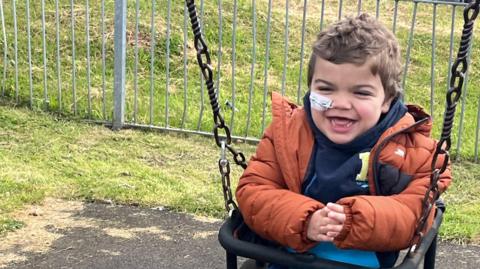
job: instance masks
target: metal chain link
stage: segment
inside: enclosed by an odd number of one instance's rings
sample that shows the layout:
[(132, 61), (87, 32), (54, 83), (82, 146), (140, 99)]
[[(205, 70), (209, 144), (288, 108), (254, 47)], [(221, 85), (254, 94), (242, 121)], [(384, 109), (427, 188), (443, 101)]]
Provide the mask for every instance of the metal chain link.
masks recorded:
[[(449, 155), (448, 151), (451, 145), (451, 132), (453, 125), (456, 106), (461, 96), (463, 84), (468, 67), (467, 56), (470, 51), (474, 22), (479, 12), (480, 0), (474, 0), (463, 11), (464, 22), (460, 45), (458, 50), (457, 57), (451, 68), (451, 77), (449, 87), (446, 96), (446, 106), (442, 131), (440, 140), (439, 140), (432, 160), (431, 167), (432, 172), (430, 178), (430, 186), (426, 192), (423, 199), (422, 214), (417, 224), (408, 253), (412, 253), (412, 248), (415, 248), (414, 252), (418, 249), (423, 239), (423, 231), (435, 202), (439, 197), (438, 181), (441, 174), (447, 169), (449, 161)], [(444, 156), (443, 163), (438, 163), (438, 157)], [(418, 240), (416, 247), (413, 243)]]
[[(222, 179), (222, 186), (224, 195), (225, 205), (227, 212), (238, 209), (232, 195), (230, 176), (230, 165), (228, 160), (226, 157), (226, 149), (233, 155), (235, 163), (245, 169), (247, 166), (245, 157), (243, 153), (234, 149), (235, 148), (231, 145), (232, 141), (231, 133), (229, 128), (225, 123), (224, 119), (220, 111), (217, 94), (213, 80), (213, 70), (211, 66), (211, 58), (206, 44), (202, 36), (198, 17), (194, 0), (186, 0), (186, 3), (188, 10), (194, 36), (194, 45), (197, 52), (197, 60), (206, 83), (211, 107), (212, 107), (214, 123), (213, 133), (217, 146), (221, 148), (221, 156), (218, 162), (219, 169)], [(220, 131), (224, 131), (224, 136), (219, 135)]]
[(222, 188), (224, 196), (225, 207), (227, 211), (229, 214), (234, 210), (238, 210), (238, 208), (235, 202), (234, 202), (231, 188), (230, 173), (230, 165), (228, 160), (226, 157), (226, 144), (224, 139), (221, 143), (221, 157), (218, 162), (220, 172), (222, 176)]

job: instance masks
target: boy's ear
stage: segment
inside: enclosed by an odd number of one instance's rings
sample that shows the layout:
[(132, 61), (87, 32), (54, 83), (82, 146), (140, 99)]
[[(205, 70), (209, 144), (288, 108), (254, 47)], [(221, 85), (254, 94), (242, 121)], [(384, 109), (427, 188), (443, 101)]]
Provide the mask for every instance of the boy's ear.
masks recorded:
[(389, 97), (391, 98), (386, 99), (382, 105), (381, 110), (382, 113), (387, 113), (389, 110), (392, 102), (394, 98), (393, 97)]

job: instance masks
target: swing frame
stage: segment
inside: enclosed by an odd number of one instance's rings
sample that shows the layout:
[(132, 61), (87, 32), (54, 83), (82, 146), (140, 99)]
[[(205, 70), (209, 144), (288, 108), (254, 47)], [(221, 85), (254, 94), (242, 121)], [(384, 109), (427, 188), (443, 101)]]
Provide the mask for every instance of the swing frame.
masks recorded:
[[(356, 269), (365, 267), (323, 259), (310, 254), (291, 253), (281, 249), (248, 242), (239, 239), (234, 236), (235, 230), (242, 221), (241, 214), (233, 198), (230, 183), (230, 166), (226, 155), (227, 149), (233, 156), (235, 163), (245, 169), (247, 166), (245, 156), (231, 145), (232, 141), (229, 129), (225, 122), (221, 113), (213, 78), (210, 55), (202, 34), (194, 0), (185, 0), (187, 6), (194, 35), (194, 42), (197, 53), (197, 60), (206, 84), (213, 113), (214, 125), (213, 133), (216, 143), (221, 149), (221, 156), (218, 162), (219, 170), (222, 177), (222, 184), (226, 209), (229, 215), (220, 229), (218, 237), (220, 243), (226, 251), (226, 263), (227, 269), (237, 269), (237, 256), (254, 259), (258, 264), (267, 263), (279, 264), (291, 267), (310, 269), (334, 269)], [(461, 96), (465, 76), (468, 69), (467, 57), (470, 51), (474, 24), (480, 9), (480, 0), (472, 0), (464, 9), (464, 21), (461, 39), (456, 59), (452, 65), (449, 86), (446, 96), (446, 104), (442, 131), (431, 164), (430, 186), (426, 192), (422, 202), (422, 213), (416, 226), (411, 245), (400, 265), (392, 268), (403, 269), (410, 269), (417, 268), (423, 260), (425, 269), (434, 269), (438, 233), (443, 217), (445, 206), (439, 198), (440, 194), (438, 186), (439, 177), (446, 169), (449, 163), (449, 151), (451, 144), (451, 132), (453, 125), (456, 106)], [(432, 209), (436, 209), (433, 224), (426, 234), (422, 233), (426, 225), (428, 217)], [(440, 155), (444, 156), (443, 161), (439, 166), (437, 162)], [(225, 133), (223, 137), (219, 135), (220, 129)]]

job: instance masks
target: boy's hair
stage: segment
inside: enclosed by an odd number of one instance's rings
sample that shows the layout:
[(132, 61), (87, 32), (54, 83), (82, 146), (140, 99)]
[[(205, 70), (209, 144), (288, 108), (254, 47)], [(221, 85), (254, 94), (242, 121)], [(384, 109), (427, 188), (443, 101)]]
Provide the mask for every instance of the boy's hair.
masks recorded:
[(401, 79), (402, 69), (399, 44), (393, 33), (389, 30), (377, 20), (365, 13), (363, 13), (354, 18), (346, 18), (337, 22), (318, 34), (317, 39), (313, 45), (308, 67), (308, 87), (310, 88), (312, 82), (317, 56), (335, 64), (350, 63), (362, 65), (368, 60), (372, 58), (371, 70), (374, 75), (379, 74), (383, 86), (385, 91), (385, 98), (396, 97), (402, 94), (402, 89), (400, 83)]

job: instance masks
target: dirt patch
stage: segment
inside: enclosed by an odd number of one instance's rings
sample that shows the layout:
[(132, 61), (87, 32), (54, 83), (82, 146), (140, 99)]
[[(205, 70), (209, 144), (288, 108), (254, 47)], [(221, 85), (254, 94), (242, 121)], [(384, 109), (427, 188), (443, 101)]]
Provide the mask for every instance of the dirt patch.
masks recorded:
[(119, 237), (127, 239), (129, 239), (137, 237), (139, 233), (147, 233), (155, 235), (160, 239), (163, 240), (172, 240), (172, 236), (166, 235), (167, 231), (161, 230), (157, 228), (159, 227), (146, 227), (144, 228), (132, 228), (128, 229), (110, 228), (104, 228), (103, 231), (107, 234), (113, 237)]
[(63, 268), (87, 269), (176, 268), (223, 268), (224, 253), (217, 241), (217, 232), (221, 222), (220, 220), (172, 212), (161, 206), (150, 208), (116, 205), (112, 203), (84, 203), (76, 201), (65, 201), (53, 199), (48, 199), (41, 205), (30, 207), (16, 214), (15, 218), (25, 223), (25, 227), (9, 234), (0, 240), (0, 268), (11, 269), (40, 269)]
[[(147, 235), (162, 241), (173, 241), (172, 235), (169, 235), (167, 231), (155, 226), (143, 227), (118, 227), (117, 221), (103, 220), (83, 216), (79, 213), (85, 209), (85, 204), (79, 201), (67, 201), (58, 199), (48, 198), (41, 205), (34, 205), (27, 208), (14, 214), (14, 218), (25, 223), (23, 228), (9, 234), (1, 240), (0, 249), (0, 268), (5, 268), (8, 264), (21, 262), (28, 260), (26, 255), (46, 253), (53, 250), (58, 251), (52, 247), (52, 243), (65, 235), (64, 231), (79, 228), (88, 228), (101, 230), (107, 236), (125, 239), (133, 239)], [(215, 234), (216, 230), (203, 232), (194, 233), (193, 238), (197, 239), (201, 238), (204, 239)], [(198, 221), (213, 223), (219, 220), (198, 217)], [(119, 255), (116, 251), (102, 250), (113, 256)]]
[(67, 201), (49, 198), (41, 205), (31, 206), (25, 210), (14, 214), (14, 218), (25, 223), (25, 227), (9, 234), (3, 239), (0, 248), (0, 268), (4, 267), (8, 262), (15, 261), (25, 260), (25, 256), (18, 255), (19, 251), (24, 252), (44, 253), (48, 251), (52, 242), (62, 236), (47, 228), (53, 226), (57, 228), (82, 227), (84, 228), (96, 226), (95, 220), (72, 218), (70, 217), (83, 209), (83, 203), (76, 201)]
[(2, 244), (0, 244), (0, 268), (5, 267), (8, 263), (22, 261), (27, 258), (19, 253), (33, 252), (34, 253), (44, 253), (48, 251), (53, 241), (61, 237), (62, 235), (54, 232), (50, 227), (63, 228), (76, 227), (83, 228), (92, 227), (97, 225), (96, 221), (91, 219), (86, 219), (72, 218), (71, 216), (84, 208), (83, 203), (76, 201), (66, 201), (57, 199), (47, 198), (42, 205), (35, 205), (14, 214), (14, 218), (25, 223), (23, 228), (9, 234), (4, 238), (2, 238)]

